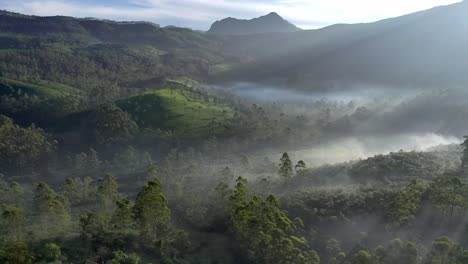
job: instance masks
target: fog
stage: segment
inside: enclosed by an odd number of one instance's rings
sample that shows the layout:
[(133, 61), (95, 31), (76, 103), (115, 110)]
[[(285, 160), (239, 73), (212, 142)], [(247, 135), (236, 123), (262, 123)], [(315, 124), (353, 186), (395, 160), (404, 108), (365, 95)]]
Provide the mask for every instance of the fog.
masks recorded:
[(235, 95), (243, 98), (247, 98), (253, 101), (267, 103), (277, 102), (286, 103), (309, 103), (322, 100), (342, 102), (353, 102), (362, 104), (371, 102), (377, 99), (392, 99), (395, 103), (400, 101), (406, 96), (415, 95), (419, 93), (420, 89), (411, 88), (403, 91), (400, 89), (392, 89), (392, 87), (373, 85), (332, 85), (326, 90), (317, 91), (306, 87), (302, 89), (290, 88), (286, 83), (282, 82), (275, 83), (269, 82), (256, 83), (246, 82), (237, 82), (222, 88), (231, 91)]
[[(270, 83), (258, 83), (238, 82), (220, 88), (249, 103), (265, 104), (280, 104), (289, 114), (311, 116), (318, 111), (317, 105), (324, 109), (331, 108), (332, 119), (336, 123), (346, 123), (347, 127), (343, 130), (339, 124), (329, 129), (329, 134), (323, 136), (319, 142), (305, 142), (301, 148), (294, 147), (288, 151), (296, 159), (302, 159), (308, 164), (314, 166), (338, 163), (399, 151), (424, 151), (440, 145), (459, 144), (463, 135), (468, 131), (468, 124), (462, 121), (468, 112), (466, 92), (458, 90), (425, 90), (421, 88), (409, 88), (405, 89), (385, 86), (355, 85), (336, 85), (329, 91), (314, 91), (291, 89), (284, 82)], [(278, 153), (282, 150), (272, 149), (273, 156)]]
[(318, 166), (326, 164), (331, 164), (345, 162), (358, 159), (363, 159), (380, 154), (387, 154), (391, 152), (396, 152), (401, 150), (406, 151), (426, 151), (430, 149), (442, 145), (459, 144), (461, 140), (453, 136), (445, 136), (431, 133), (425, 134), (401, 134), (385, 136), (351, 137), (340, 138), (327, 143), (317, 145), (307, 149), (295, 150), (290, 153), (297, 159), (301, 159), (311, 166)]

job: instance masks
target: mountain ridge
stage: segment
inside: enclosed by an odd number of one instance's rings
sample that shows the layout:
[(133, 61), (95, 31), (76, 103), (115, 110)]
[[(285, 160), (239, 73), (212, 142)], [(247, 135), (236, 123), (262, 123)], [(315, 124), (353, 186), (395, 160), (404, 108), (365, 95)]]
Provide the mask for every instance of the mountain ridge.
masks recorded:
[(269, 14), (255, 18), (251, 19), (239, 19), (231, 17), (216, 21), (213, 23), (207, 33), (215, 34), (228, 35), (247, 35), (252, 34), (273, 33), (277, 33), (294, 32), (301, 31), (301, 29), (284, 19), (278, 14), (275, 12), (270, 12)]
[(229, 73), (228, 81), (243, 80), (253, 81), (284, 78), (288, 83), (300, 86), (327, 88), (338, 82), (344, 83), (348, 82), (405, 86), (413, 86), (458, 87), (467, 83), (468, 79), (462, 72), (468, 68), (468, 52), (464, 47), (468, 46), (468, 37), (465, 32), (468, 28), (468, 1), (437, 7), (394, 18), (390, 18), (370, 23), (352, 24), (338, 24), (315, 30), (306, 30), (284, 34), (265, 35), (254, 35), (247, 37), (231, 36), (224, 41), (223, 50), (233, 56), (244, 58), (244, 63)]

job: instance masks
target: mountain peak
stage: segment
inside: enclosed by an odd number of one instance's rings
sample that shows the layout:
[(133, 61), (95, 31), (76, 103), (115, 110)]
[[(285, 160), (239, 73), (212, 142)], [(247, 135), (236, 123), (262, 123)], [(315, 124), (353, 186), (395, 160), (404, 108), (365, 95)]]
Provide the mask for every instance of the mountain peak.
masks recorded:
[(213, 34), (234, 35), (259, 34), (264, 33), (279, 33), (300, 31), (300, 29), (294, 25), (282, 18), (279, 14), (275, 12), (268, 13), (269, 14), (248, 20), (238, 19), (230, 17), (217, 21), (213, 24), (208, 32)]
[(282, 18), (278, 13), (274, 12), (271, 12), (265, 16), (270, 17), (278, 17), (282, 19)]

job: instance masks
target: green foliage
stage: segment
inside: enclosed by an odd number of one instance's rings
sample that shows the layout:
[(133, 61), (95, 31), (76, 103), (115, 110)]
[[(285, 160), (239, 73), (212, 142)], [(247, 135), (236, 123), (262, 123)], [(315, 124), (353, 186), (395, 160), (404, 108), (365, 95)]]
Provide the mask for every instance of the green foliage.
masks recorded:
[(18, 241), (18, 242), (11, 243), (6, 246), (3, 251), (2, 253), (0, 250), (0, 260), (2, 263), (11, 264), (30, 264), (34, 263), (34, 257), (27, 244), (23, 242)]
[(386, 205), (386, 209), (388, 220), (391, 225), (395, 227), (399, 227), (406, 224), (415, 219), (415, 215), (420, 207), (422, 191), (420, 186), (415, 182), (417, 181), (413, 181), (408, 185), (401, 191), (396, 193)]
[(462, 149), (462, 159), (461, 157), (462, 163), (462, 170), (465, 170), (465, 166), (467, 166), (468, 164), (468, 136), (464, 136), (464, 140), (462, 144), (461, 143)]
[(424, 263), (437, 264), (461, 264), (460, 260), (464, 258), (464, 252), (462, 248), (457, 244), (452, 241), (446, 237), (442, 237), (433, 241), (431, 249)]
[(56, 261), (60, 261), (62, 256), (62, 254), (60, 246), (54, 243), (48, 243), (41, 247), (41, 256), (43, 260), (47, 261), (47, 263), (52, 263)]
[(320, 260), (316, 252), (310, 249), (307, 240), (301, 237), (300, 230), (302, 226), (301, 221), (292, 221), (287, 217), (286, 213), (279, 208), (279, 202), (277, 198), (271, 195), (265, 200), (257, 196), (249, 199), (247, 195), (247, 183), (245, 179), (239, 177), (237, 184), (231, 199), (232, 204), (231, 213), (232, 228), (236, 237), (246, 248), (253, 260), (258, 263), (304, 263), (319, 264)]
[(63, 187), (62, 185), (61, 194), (65, 197), (67, 197), (68, 201), (72, 204), (70, 205), (75, 205), (79, 204), (82, 200), (82, 193), (81, 189), (77, 180), (70, 177), (67, 177), (65, 180)]
[(54, 140), (41, 129), (31, 126), (26, 129), (14, 124), (12, 120), (7, 117), (0, 115), (0, 170), (14, 169), (21, 169), (34, 167), (55, 150), (57, 142)]
[(287, 153), (284, 153), (280, 160), (279, 168), (279, 172), (278, 173), (281, 178), (283, 178), (285, 184), (287, 184), (290, 179), (292, 178), (293, 174), (292, 162)]
[(93, 129), (94, 139), (100, 144), (109, 145), (127, 142), (133, 139), (138, 130), (138, 127), (129, 114), (125, 112), (114, 104), (107, 104), (99, 107), (94, 111), (91, 114), (89, 126)]
[(25, 219), (24, 213), (22, 209), (14, 207), (8, 207), (3, 209), (0, 225), (2, 232), (3, 239), (11, 242), (22, 241), (25, 233), (24, 231)]
[(164, 235), (163, 232), (167, 226), (170, 219), (170, 211), (165, 197), (161, 189), (161, 185), (158, 179), (152, 179), (145, 185), (138, 195), (134, 207), (134, 215), (140, 231), (141, 235), (153, 243), (162, 239)]
[(468, 205), (468, 191), (467, 187), (459, 178), (448, 176), (443, 177), (439, 177), (434, 180), (429, 187), (429, 198), (432, 203), (437, 207), (442, 210), (442, 214), (449, 217), (452, 217), (456, 209), (465, 209)]
[(450, 169), (448, 165), (443, 162), (438, 156), (432, 153), (412, 152), (397, 152), (386, 155), (378, 155), (355, 163), (349, 171), (350, 176), (354, 179), (362, 183), (369, 182), (380, 182), (410, 181), (416, 177), (429, 180), (438, 176), (441, 176), (446, 170)]
[(135, 254), (127, 254), (121, 251), (117, 251), (113, 253), (113, 256), (111, 260), (106, 263), (113, 264), (137, 264), (141, 263), (141, 260), (139, 256)]
[(354, 255), (351, 263), (354, 264), (372, 264), (372, 257), (370, 253), (365, 250), (361, 250), (355, 255)]
[(134, 219), (133, 204), (130, 200), (126, 199), (121, 199), (116, 202), (116, 209), (113, 213), (111, 221), (112, 229), (117, 231), (121, 233), (124, 233), (130, 230), (134, 227)]
[(0, 95), (9, 95), (16, 96), (24, 94), (28, 94), (30, 96), (36, 96), (48, 99), (65, 96), (69, 94), (63, 92), (56, 89), (41, 85), (12, 80), (6, 78), (0, 77)]
[(59, 195), (45, 183), (39, 183), (36, 188), (35, 193), (34, 199), (35, 211), (39, 220), (39, 222), (44, 229), (39, 232), (48, 235), (54, 235), (62, 233), (68, 226), (70, 221), (70, 216), (68, 212), (68, 207), (66, 198)]
[(120, 195), (118, 191), (118, 186), (117, 179), (113, 175), (108, 173), (99, 181), (98, 186), (97, 193), (100, 205), (99, 208), (100, 208), (99, 212), (101, 212), (103, 217), (107, 223), (109, 221), (115, 209), (117, 201), (120, 199)]
[(161, 90), (151, 91), (144, 94), (116, 102), (122, 109), (131, 114), (140, 127), (167, 130), (171, 130), (186, 137), (205, 136), (227, 132), (225, 126), (231, 117), (233, 111), (230, 107), (213, 103), (208, 100), (202, 99), (202, 94), (189, 89), (163, 89)]

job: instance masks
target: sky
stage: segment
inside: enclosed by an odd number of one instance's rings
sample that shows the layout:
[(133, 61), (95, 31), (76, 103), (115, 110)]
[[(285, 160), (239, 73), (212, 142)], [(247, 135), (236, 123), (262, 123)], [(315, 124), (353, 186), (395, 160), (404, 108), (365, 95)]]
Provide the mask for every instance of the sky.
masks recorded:
[(79, 17), (90, 17), (123, 21), (150, 21), (164, 26), (171, 25), (182, 27), (187, 27), (199, 30), (207, 30), (214, 21), (229, 17), (248, 19), (275, 12), (291, 22), (304, 29), (313, 29), (339, 23), (352, 23), (371, 22), (387, 18), (394, 17), (438, 6), (461, 2), (459, 0), (323, 0), (0, 0), (0, 9), (26, 14), (43, 16), (60, 15)]

